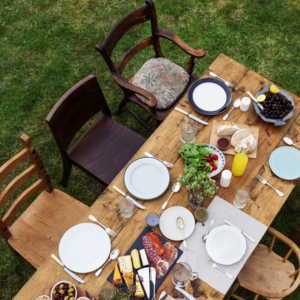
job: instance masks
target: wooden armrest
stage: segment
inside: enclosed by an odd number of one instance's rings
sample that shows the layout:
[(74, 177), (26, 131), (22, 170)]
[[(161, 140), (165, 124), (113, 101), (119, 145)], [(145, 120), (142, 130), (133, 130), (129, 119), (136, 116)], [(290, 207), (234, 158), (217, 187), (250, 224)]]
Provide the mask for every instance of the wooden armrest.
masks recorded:
[(197, 50), (192, 48), (185, 43), (175, 34), (167, 30), (162, 29), (158, 29), (158, 30), (155, 34), (159, 37), (161, 37), (170, 40), (180, 47), (180, 48), (188, 54), (195, 57), (200, 58), (205, 56), (205, 52), (203, 49)]
[(114, 79), (120, 86), (132, 92), (140, 95), (144, 97), (149, 100), (148, 101), (147, 104), (152, 111), (155, 110), (157, 104), (157, 100), (155, 96), (149, 92), (143, 89), (133, 85), (124, 80), (120, 74), (116, 72), (112, 72)]

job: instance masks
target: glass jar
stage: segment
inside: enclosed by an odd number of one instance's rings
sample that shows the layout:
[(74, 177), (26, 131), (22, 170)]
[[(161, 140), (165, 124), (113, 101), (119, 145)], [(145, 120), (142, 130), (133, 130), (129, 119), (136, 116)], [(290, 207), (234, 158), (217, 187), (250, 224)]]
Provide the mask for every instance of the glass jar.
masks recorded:
[(198, 190), (191, 190), (188, 192), (188, 196), (189, 206), (194, 209), (195, 209), (199, 208), (202, 203), (204, 200), (204, 199), (200, 201), (198, 198), (200, 194), (200, 191)]
[(112, 287), (104, 286), (106, 287), (102, 287), (99, 292), (99, 300), (110, 300), (114, 299), (115, 293), (113, 288)]

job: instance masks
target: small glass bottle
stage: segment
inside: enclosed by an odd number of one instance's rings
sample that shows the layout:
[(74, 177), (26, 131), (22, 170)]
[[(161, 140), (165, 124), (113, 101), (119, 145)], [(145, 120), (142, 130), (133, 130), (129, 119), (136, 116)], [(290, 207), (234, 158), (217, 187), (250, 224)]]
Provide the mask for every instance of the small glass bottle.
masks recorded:
[(237, 176), (241, 176), (244, 174), (248, 161), (248, 157), (246, 153), (247, 147), (246, 143), (245, 145), (244, 143), (242, 146), (241, 152), (236, 154), (234, 158), (231, 171), (233, 175)]

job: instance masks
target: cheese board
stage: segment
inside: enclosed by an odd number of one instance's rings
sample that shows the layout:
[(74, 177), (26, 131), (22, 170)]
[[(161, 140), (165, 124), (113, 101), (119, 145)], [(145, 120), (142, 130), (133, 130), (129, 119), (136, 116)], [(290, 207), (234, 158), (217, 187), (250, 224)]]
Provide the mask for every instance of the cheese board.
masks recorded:
[[(213, 122), (209, 144), (214, 146), (217, 147), (217, 142), (218, 140), (221, 136), (218, 136), (218, 130), (221, 125), (225, 122), (221, 120), (214, 120)], [(251, 130), (258, 140), (259, 138), (259, 127), (245, 124), (234, 123), (235, 125), (239, 127), (239, 129), (246, 129)], [(233, 146), (231, 146), (226, 150), (222, 150), (223, 153), (226, 154), (232, 155), (236, 155), (237, 152), (235, 150)], [(257, 146), (254, 151), (248, 154), (247, 154), (249, 158), (256, 158), (257, 156), (257, 152), (258, 146)], [(228, 135), (224, 136), (222, 135), (222, 137), (227, 137), (230, 141), (232, 136)]]
[[(151, 258), (148, 256), (147, 247), (145, 247), (147, 239), (147, 234), (151, 236), (152, 234), (156, 235), (156, 234), (149, 229), (145, 228), (124, 256), (118, 259), (118, 263), (107, 279), (109, 282), (113, 283), (113, 280), (120, 276), (123, 283), (120, 287), (125, 293), (128, 288), (125, 281), (129, 279), (124, 276), (124, 271), (129, 273), (132, 269), (134, 282), (136, 281), (136, 276), (137, 274), (143, 278), (143, 280), (141, 283), (143, 297), (138, 298), (144, 300), (151, 299), (153, 295), (153, 284), (150, 280), (150, 268)], [(177, 254), (172, 261), (171, 264), (168, 264), (168, 268), (161, 278), (156, 278), (155, 290), (157, 290), (174, 265), (180, 257), (182, 255), (183, 251), (178, 248), (171, 245), (176, 250)], [(129, 262), (129, 257), (134, 249), (139, 250), (134, 254), (139, 256), (140, 260), (140, 264), (138, 269), (134, 268), (138, 266), (134, 256), (133, 263)], [(169, 245), (171, 244), (161, 236), (157, 235), (160, 243), (161, 242), (166, 248), (166, 244)], [(146, 249), (147, 256), (145, 261), (144, 253)], [(158, 273), (157, 276), (161, 276)], [(114, 275), (117, 274), (117, 277)]]

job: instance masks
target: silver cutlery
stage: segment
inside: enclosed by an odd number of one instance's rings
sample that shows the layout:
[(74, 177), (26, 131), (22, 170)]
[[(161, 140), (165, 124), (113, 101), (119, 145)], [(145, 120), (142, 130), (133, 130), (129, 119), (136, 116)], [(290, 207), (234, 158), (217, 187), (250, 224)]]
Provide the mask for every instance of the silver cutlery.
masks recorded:
[(185, 240), (183, 231), (184, 225), (183, 219), (180, 217), (178, 217), (177, 220), (177, 226), (181, 231), (183, 239), (183, 250), (186, 251), (188, 250), (188, 248), (187, 244)]
[(224, 220), (225, 223), (237, 229), (238, 230), (247, 238), (252, 242), (255, 243), (255, 239), (254, 239), (244, 232), (242, 231), (243, 230), (231, 222), (226, 220)]
[(165, 209), (167, 206), (169, 200), (173, 194), (175, 191), (175, 193), (179, 191), (181, 186), (182, 185), (178, 182), (177, 182), (173, 185), (172, 190), (172, 192), (168, 199), (167, 198), (167, 202), (166, 200), (162, 206), (162, 209)]
[(230, 110), (228, 114), (226, 114), (223, 118), (224, 122), (228, 117), (230, 113), (231, 113), (234, 108), (236, 108), (240, 107), (241, 101), (242, 100), (238, 99), (234, 101), (232, 109)]
[(258, 107), (262, 110), (264, 110), (264, 108), (257, 100), (251, 93), (250, 91), (247, 91), (248, 95), (251, 97), (253, 101), (257, 103)]
[(177, 290), (185, 296), (190, 300), (196, 300), (196, 298), (195, 298), (187, 292), (179, 287), (177, 286), (175, 286), (176, 291)]
[(152, 299), (155, 300), (156, 300), (155, 293), (156, 289), (155, 291), (156, 279), (156, 271), (152, 266), (150, 269), (150, 279), (153, 283), (154, 288), (153, 292), (153, 296)]
[(206, 242), (206, 239), (209, 234), (212, 227), (214, 223), (214, 220), (212, 220), (208, 229), (207, 233), (205, 235), (204, 234), (202, 238), (203, 242)]
[(231, 279), (233, 279), (234, 276), (229, 273), (228, 273), (222, 269), (211, 259), (208, 260), (210, 261), (208, 261), (210, 265), (214, 268), (216, 268), (223, 272), (225, 275)]
[[(170, 162), (163, 161), (157, 158), (159, 160), (163, 162), (168, 168), (170, 168), (174, 167), (174, 164), (168, 163)], [(157, 157), (155, 157), (149, 153), (147, 152), (146, 152), (143, 154), (147, 157), (155, 158)]]
[(85, 283), (86, 282), (77, 275), (70, 270), (64, 265), (62, 261), (57, 258), (54, 254), (51, 254), (51, 257), (64, 268), (65, 272), (66, 272), (72, 277), (76, 280), (81, 283)]
[(276, 189), (267, 182), (261, 175), (257, 174), (256, 176), (258, 180), (264, 184), (266, 184), (272, 188), (273, 189), (274, 189), (277, 194), (282, 197), (285, 195), (280, 191)]
[(175, 111), (176, 110), (186, 115), (192, 119), (202, 124), (207, 125), (208, 125), (208, 123), (204, 121), (203, 121), (200, 119), (196, 117), (191, 114), (187, 113), (186, 111), (182, 110), (177, 107), (175, 107)]
[(116, 237), (117, 234), (112, 230), (111, 229), (104, 226), (104, 225), (97, 221), (97, 220), (93, 215), (89, 215), (88, 218), (92, 221), (96, 223), (97, 223), (104, 228), (107, 234), (113, 236), (111, 237)]
[(128, 200), (132, 201), (134, 205), (142, 209), (146, 209), (145, 207), (136, 201), (131, 197), (115, 186), (112, 187), (121, 194)]
[(120, 249), (116, 248), (118, 249), (114, 249), (110, 254), (110, 257), (108, 261), (97, 271), (96, 270), (95, 277), (98, 277), (102, 271), (103, 269), (107, 264), (109, 262), (112, 260), (113, 260), (117, 259), (120, 253)]
[(220, 80), (224, 81), (225, 84), (229, 87), (233, 88), (235, 85), (225, 80), (218, 76), (214, 73), (213, 72), (209, 72), (210, 75), (217, 78), (222, 79)]
[(286, 137), (284, 137), (283, 140), (284, 140), (286, 144), (291, 145), (293, 145), (299, 148), (300, 148), (300, 146), (299, 146), (294, 143), (293, 142), (290, 138)]
[(158, 300), (162, 300), (164, 298), (167, 293), (164, 291), (162, 291), (160, 295)]

